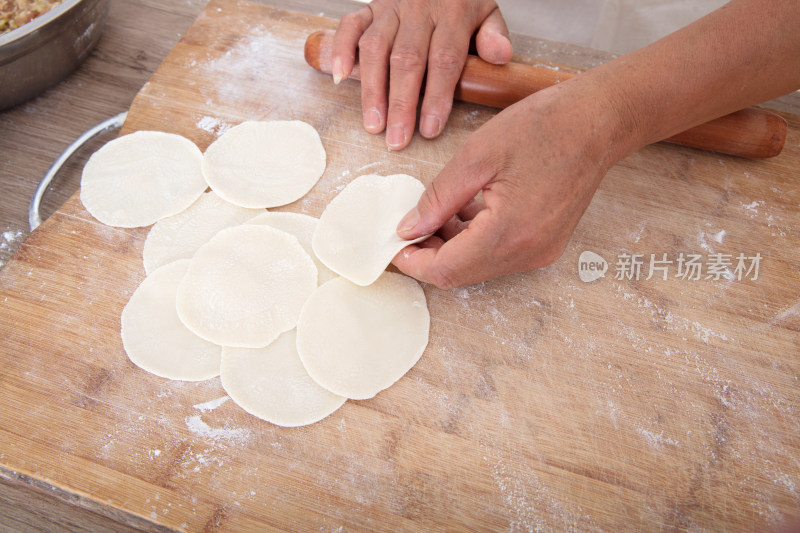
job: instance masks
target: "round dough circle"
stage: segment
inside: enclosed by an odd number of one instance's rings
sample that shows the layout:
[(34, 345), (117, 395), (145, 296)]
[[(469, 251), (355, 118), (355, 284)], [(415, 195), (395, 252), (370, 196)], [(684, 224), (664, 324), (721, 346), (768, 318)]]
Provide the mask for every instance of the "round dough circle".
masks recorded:
[(184, 276), (189, 265), (189, 260), (180, 260), (161, 267), (146, 277), (133, 294), (121, 314), (121, 335), (124, 348), (129, 358), (133, 363), (147, 371), (162, 377), (178, 380), (197, 381), (212, 378), (220, 373), (221, 347), (203, 340), (186, 328), (179, 319), (176, 310), (176, 294), (178, 285)]
[(247, 224), (264, 224), (294, 235), (298, 240), (303, 249), (312, 257), (318, 270), (318, 284), (320, 285), (329, 280), (337, 277), (337, 274), (329, 269), (316, 256), (312, 247), (312, 238), (318, 224), (319, 219), (304, 214), (289, 212), (265, 212), (249, 220)]
[(412, 240), (404, 240), (397, 235), (397, 226), (402, 219), (417, 203), (425, 188), (418, 179), (403, 174), (386, 176), (374, 175), (360, 176), (347, 185), (328, 205), (322, 215), (312, 240), (313, 249), (318, 258), (333, 271), (359, 285), (369, 285), (378, 278), (398, 252), (410, 244), (424, 240), (427, 236)]
[(252, 209), (240, 207), (225, 201), (213, 192), (207, 192), (202, 195), (187, 209), (177, 214), (158, 221), (148, 233), (142, 252), (145, 271), (149, 273), (161, 266), (179, 259), (191, 258), (199, 247), (207, 242), (222, 229), (242, 224), (265, 211), (261, 209)]
[(427, 346), (430, 320), (424, 292), (416, 281), (404, 275), (386, 272), (373, 284), (365, 287), (356, 285), (342, 277), (331, 280), (319, 287), (304, 305), (297, 327), (297, 347), (299, 356), (309, 375), (323, 387), (338, 395), (354, 399), (367, 399), (393, 384), (417, 362)]
[(134, 227), (147, 226), (162, 218), (176, 214), (185, 209), (195, 201), (207, 187), (202, 171), (202, 153), (193, 142), (179, 135), (153, 131), (139, 131), (110, 141), (93, 154), (84, 167), (81, 179), (80, 200), (91, 215), (104, 224), (120, 227)]
[(307, 425), (318, 421), (335, 412), (347, 399), (334, 394), (318, 385), (307, 373), (297, 353), (296, 344), (296, 329), (284, 333), (266, 348), (255, 349), (226, 347), (223, 351), (220, 376), (224, 389), (240, 407), (257, 417), (281, 426), (291, 427)]
[(326, 167), (326, 154), (317, 131), (310, 125), (301, 121), (247, 121), (228, 130), (207, 148), (203, 158), (203, 170), (210, 187), (227, 201), (245, 207), (275, 207), (291, 203), (305, 195), (321, 177)]
[(283, 332), (295, 327), (302, 306), (316, 287), (317, 271), (313, 261), (292, 235), (267, 226), (255, 225), (241, 225), (221, 231), (199, 249), (192, 258), (186, 275), (178, 287), (177, 309), (180, 319), (189, 329), (208, 341), (227, 346), (257, 348), (266, 346)]

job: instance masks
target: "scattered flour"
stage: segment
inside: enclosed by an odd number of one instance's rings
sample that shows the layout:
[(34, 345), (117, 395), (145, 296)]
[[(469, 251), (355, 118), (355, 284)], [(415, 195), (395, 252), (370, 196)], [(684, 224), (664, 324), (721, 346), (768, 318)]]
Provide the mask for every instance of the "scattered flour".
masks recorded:
[[(249, 34), (244, 36), (222, 55), (197, 65), (207, 75), (220, 80), (214, 90), (213, 99), (217, 104), (244, 105), (244, 100), (252, 96), (252, 92), (259, 90), (258, 80), (273, 79), (278, 71), (275, 66), (279, 60), (295, 61), (292, 55), (295, 50), (302, 50), (305, 42), (304, 36), (296, 41), (275, 37), (267, 26), (259, 25), (249, 30)], [(276, 80), (276, 85), (285, 87), (285, 99), (282, 103), (284, 116), (292, 114), (288, 106), (293, 101), (292, 86), (287, 80)], [(211, 126), (208, 120), (205, 125)], [(281, 85), (281, 81), (287, 82)]]
[(644, 437), (644, 438), (651, 447), (659, 450), (665, 446), (663, 445), (676, 446), (680, 445), (678, 441), (664, 437), (664, 432), (662, 431), (658, 433), (652, 432), (640, 427), (641, 428), (637, 428), (637, 432)]
[(193, 433), (198, 436), (214, 440), (233, 440), (245, 442), (249, 439), (251, 434), (250, 430), (243, 428), (213, 428), (203, 421), (200, 415), (194, 415), (185, 418), (185, 422), (188, 429)]
[(381, 162), (374, 162), (362, 166), (357, 169), (356, 172), (362, 172), (368, 169), (372, 168), (381, 164)]
[(223, 404), (229, 400), (231, 397), (226, 395), (206, 402), (193, 405), (194, 408), (206, 412), (215, 409)]
[(473, 129), (477, 127), (480, 116), (480, 109), (474, 109), (464, 115), (464, 120), (465, 124), (469, 129)]
[(758, 207), (764, 207), (765, 203), (762, 199), (761, 201), (754, 201), (748, 204), (740, 202), (741, 207), (746, 210), (748, 214), (751, 218), (759, 214)]
[(2, 233), (2, 240), (0, 240), (0, 251), (4, 250), (8, 250), (14, 244), (24, 236), (22, 231), (8, 230)]
[(196, 126), (200, 129), (213, 134), (217, 137), (221, 136), (226, 131), (233, 126), (227, 122), (226, 122), (221, 119), (209, 116), (204, 116), (196, 121)]
[[(723, 341), (731, 341), (726, 333), (716, 331), (712, 328), (704, 325), (697, 321), (692, 321), (687, 318), (678, 316), (651, 301), (647, 298), (633, 293), (626, 292), (622, 285), (616, 283), (616, 290), (618, 294), (621, 293), (623, 300), (633, 302), (637, 304), (638, 309), (645, 310), (650, 313), (654, 323), (661, 323), (665, 324), (667, 329), (676, 332), (686, 332), (690, 333), (700, 340), (707, 344), (713, 339), (719, 339)], [(684, 336), (682, 340), (688, 340)]]
[(762, 219), (770, 229), (772, 237), (784, 237), (787, 235), (786, 228), (791, 227), (781, 217), (775, 215), (775, 210), (767, 208), (765, 200), (757, 200), (747, 204), (740, 202), (740, 206), (744, 209), (749, 218), (756, 219), (760, 214), (759, 208), (765, 208)]
[(644, 221), (638, 225), (638, 226), (636, 231), (632, 231), (628, 233), (628, 238), (635, 243), (639, 243), (645, 232), (646, 227)]
[(792, 316), (800, 315), (800, 301), (791, 306), (783, 309), (768, 323), (771, 325), (780, 320), (782, 320)]
[(0, 269), (5, 265), (6, 261), (14, 251), (16, 247), (15, 245), (24, 238), (25, 234), (21, 231), (8, 229), (2, 233), (2, 239), (0, 239)]
[(23, 233), (22, 231), (8, 230), (2, 233), (3, 240), (3, 244), (7, 245), (15, 242), (22, 237)]
[(561, 499), (552, 491), (530, 470), (518, 470), (510, 465), (510, 461), (499, 458), (493, 461), (487, 456), (483, 456), (484, 461), (489, 464), (493, 480), (501, 495), (509, 515), (509, 532), (525, 531), (529, 532), (560, 531), (581, 531), (585, 532), (601, 530), (591, 517), (583, 513), (581, 507), (572, 508), (574, 501), (570, 499)]

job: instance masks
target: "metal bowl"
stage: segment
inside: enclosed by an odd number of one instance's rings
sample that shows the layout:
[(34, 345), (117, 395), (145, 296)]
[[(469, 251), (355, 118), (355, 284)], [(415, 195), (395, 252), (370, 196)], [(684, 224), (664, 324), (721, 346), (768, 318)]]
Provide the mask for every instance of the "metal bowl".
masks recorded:
[(0, 35), (0, 111), (31, 99), (67, 76), (83, 62), (98, 40), (108, 14), (108, 0), (64, 0), (61, 4), (29, 22), (9, 32)]

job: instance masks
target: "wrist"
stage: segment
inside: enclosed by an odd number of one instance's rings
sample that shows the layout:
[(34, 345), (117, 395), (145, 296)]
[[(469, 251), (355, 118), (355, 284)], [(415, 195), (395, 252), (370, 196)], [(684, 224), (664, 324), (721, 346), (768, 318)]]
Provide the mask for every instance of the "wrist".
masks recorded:
[(574, 148), (576, 156), (581, 155), (592, 161), (605, 172), (620, 160), (647, 144), (642, 128), (643, 123), (634, 105), (626, 99), (624, 92), (615, 90), (613, 85), (604, 84), (597, 80), (586, 78), (582, 75), (534, 94), (530, 100), (532, 116), (550, 115), (552, 119), (551, 123), (560, 125), (557, 130), (546, 132), (551, 135), (561, 135), (563, 146), (570, 146)]

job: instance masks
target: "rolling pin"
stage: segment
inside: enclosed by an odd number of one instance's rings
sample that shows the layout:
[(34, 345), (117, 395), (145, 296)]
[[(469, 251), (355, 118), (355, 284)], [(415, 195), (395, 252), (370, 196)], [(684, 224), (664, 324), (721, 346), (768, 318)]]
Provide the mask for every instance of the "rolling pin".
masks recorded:
[[(670, 143), (737, 156), (752, 158), (765, 158), (779, 155), (784, 145), (787, 132), (787, 122), (777, 114), (758, 108), (751, 107), (724, 116), (694, 127), (664, 140)], [(513, 62), (503, 65), (490, 64), (473, 55), (469, 55), (455, 89), (454, 98), (466, 102), (501, 108), (507, 107), (535, 92), (566, 80), (576, 75), (559, 70), (536, 67)], [(320, 30), (310, 35), (305, 42), (305, 58), (308, 64), (320, 72), (331, 74), (331, 59), (334, 30)], [(360, 81), (360, 71), (357, 63), (349, 77)]]

